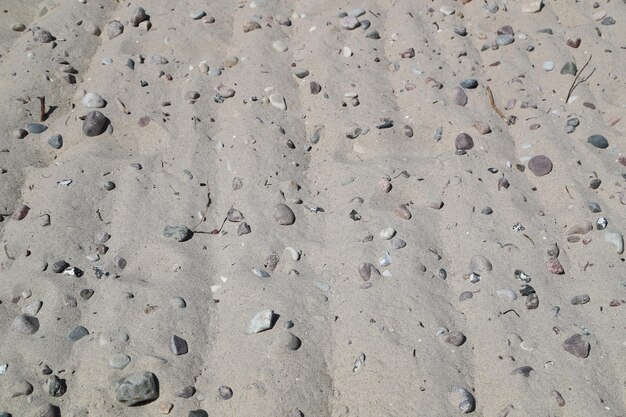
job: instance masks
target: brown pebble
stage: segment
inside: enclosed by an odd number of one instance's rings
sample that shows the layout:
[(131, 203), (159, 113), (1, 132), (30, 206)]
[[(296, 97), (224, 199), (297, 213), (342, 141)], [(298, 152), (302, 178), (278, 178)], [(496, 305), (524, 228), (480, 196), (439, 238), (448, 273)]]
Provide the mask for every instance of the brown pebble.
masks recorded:
[(562, 396), (558, 391), (554, 390), (553, 390), (551, 394), (556, 400), (557, 404), (561, 407), (565, 406), (565, 402)]
[(566, 43), (567, 43), (568, 46), (572, 48), (577, 48), (579, 47), (581, 43), (581, 39), (578, 37), (574, 38), (568, 38)]
[(310, 90), (311, 94), (316, 95), (321, 91), (321, 87), (319, 83), (315, 81), (311, 81), (313, 82), (310, 82)]
[(471, 125), (482, 135), (490, 133), (492, 131), (490, 127), (487, 123), (476, 121)]
[[(414, 133), (412, 128), (408, 125), (405, 125), (403, 129), (404, 131), (405, 136), (409, 137), (409, 138), (413, 137)], [(626, 161), (626, 158), (624, 158), (625, 159)]]
[(13, 213), (12, 218), (13, 220), (17, 220), (18, 221), (24, 219), (27, 215), (30, 209), (30, 207), (26, 205), (22, 205)]
[(390, 180), (385, 178), (383, 178), (378, 181), (378, 188), (382, 190), (383, 192), (388, 193), (392, 189), (392, 185)]
[(571, 354), (580, 358), (587, 358), (589, 354), (590, 348), (590, 344), (579, 334), (575, 334), (567, 339), (563, 342), (563, 346), (564, 350)]
[(415, 52), (414, 48), (408, 48), (399, 55), (403, 58), (412, 58), (415, 56)]
[(462, 88), (460, 87), (455, 87), (452, 91), (452, 101), (457, 105), (461, 106), (465, 106), (468, 102), (468, 98), (466, 94)]
[(394, 212), (397, 216), (403, 219), (408, 220), (412, 217), (412, 215), (406, 206), (407, 205), (401, 205), (395, 209)]
[(466, 340), (465, 336), (462, 332), (458, 331), (454, 331), (446, 334), (442, 336), (442, 339), (447, 343), (458, 347), (464, 344)]
[(544, 155), (536, 155), (531, 158), (528, 163), (528, 168), (535, 176), (539, 177), (544, 176), (548, 174), (552, 171), (553, 167), (552, 161), (548, 157)]
[(456, 137), (455, 142), (455, 146), (457, 150), (469, 150), (473, 148), (474, 144), (473, 140), (471, 136), (465, 133), (461, 133)]
[(560, 275), (564, 274), (564, 269), (560, 262), (555, 258), (550, 258), (547, 262), (546, 266), (547, 266), (548, 271), (554, 274)]

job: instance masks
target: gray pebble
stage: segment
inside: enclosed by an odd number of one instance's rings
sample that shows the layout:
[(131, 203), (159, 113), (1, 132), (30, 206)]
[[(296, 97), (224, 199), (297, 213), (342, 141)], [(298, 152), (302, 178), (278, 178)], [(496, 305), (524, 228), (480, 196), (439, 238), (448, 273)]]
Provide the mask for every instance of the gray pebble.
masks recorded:
[(66, 261), (62, 260), (55, 262), (52, 267), (52, 271), (55, 273), (61, 273), (70, 266)]
[(175, 393), (175, 397), (183, 398), (187, 399), (192, 397), (196, 392), (196, 391), (195, 387), (191, 386), (186, 386)]
[(190, 13), (190, 17), (194, 20), (198, 20), (207, 15), (206, 14), (204, 11), (200, 10), (198, 11), (197, 11)]
[(460, 82), (460, 86), (463, 88), (468, 89), (474, 89), (478, 87), (478, 81), (475, 79), (465, 79)]
[(131, 359), (128, 355), (121, 353), (117, 353), (119, 354), (114, 354), (109, 361), (109, 364), (112, 368), (120, 370), (125, 368), (131, 361)]
[(563, 346), (564, 350), (580, 358), (584, 358), (588, 357), (590, 349), (590, 344), (579, 334), (575, 334), (563, 342)]
[(145, 9), (142, 7), (138, 7), (133, 13), (130, 18), (129, 21), (132, 26), (136, 27), (141, 23), (149, 19), (148, 15), (146, 13)]
[(205, 410), (199, 409), (197, 410), (193, 410), (188, 413), (188, 417), (209, 417), (209, 415)]
[(185, 300), (183, 298), (179, 297), (171, 297), (169, 301), (171, 306), (177, 308), (186, 308), (187, 305)]
[(469, 135), (465, 133), (461, 133), (456, 137), (455, 142), (455, 144), (456, 150), (462, 150), (464, 151), (472, 149), (474, 147), (474, 143), (472, 137)]
[(285, 346), (288, 350), (294, 351), (299, 349), (300, 348), (302, 344), (301, 339), (296, 336), (290, 332), (284, 332), (282, 336), (281, 337), (281, 344)]
[(142, 404), (157, 399), (159, 396), (158, 383), (156, 376), (152, 373), (148, 372), (136, 372), (118, 381), (115, 391), (117, 400), (128, 406), (132, 406)]
[(380, 39), (380, 35), (378, 31), (377, 30), (373, 30), (369, 32), (368, 32), (365, 37), (370, 39), (374, 39), (376, 40)]
[(582, 305), (588, 303), (590, 300), (590, 296), (587, 294), (581, 294), (583, 295), (578, 295), (572, 298), (571, 301), (570, 301), (572, 305)]
[(597, 135), (593, 135), (588, 138), (587, 142), (593, 146), (600, 149), (606, 149), (609, 145), (608, 141), (604, 136), (595, 134)]
[(61, 135), (53, 135), (48, 138), (48, 139), (47, 143), (52, 147), (55, 149), (58, 149), (62, 148), (63, 144), (63, 139)]
[(124, 26), (118, 21), (116, 20), (112, 20), (114, 21), (109, 22), (107, 26), (107, 35), (109, 39), (113, 39), (122, 34), (124, 30)]
[(69, 332), (69, 333), (67, 337), (69, 340), (75, 342), (79, 340), (88, 335), (89, 335), (89, 331), (84, 327), (82, 326), (78, 326)]
[(185, 226), (174, 226), (166, 225), (164, 229), (163, 234), (165, 237), (172, 238), (178, 242), (182, 242), (190, 240), (193, 236), (193, 232)]
[(503, 35), (498, 35), (495, 39), (495, 43), (499, 46), (504, 46), (510, 44), (514, 42), (514, 36), (510, 34), (501, 34)]
[(458, 331), (454, 331), (454, 332), (447, 333), (442, 336), (442, 339), (447, 343), (458, 347), (464, 344), (466, 340), (465, 336), (462, 332)]
[(587, 208), (593, 213), (598, 213), (602, 212), (601, 206), (597, 203), (595, 202), (588, 202), (587, 204)]
[(115, 189), (116, 186), (114, 182), (110, 181), (108, 181), (104, 183), (104, 186), (105, 190), (110, 191), (114, 189)]
[(490, 215), (494, 212), (493, 211), (491, 207), (486, 207), (481, 210), (482, 215), (483, 214), (486, 215)]
[(39, 321), (37, 318), (24, 314), (16, 316), (11, 325), (11, 330), (18, 333), (26, 335), (31, 335), (35, 333), (39, 330)]
[(29, 133), (38, 134), (43, 132), (47, 130), (47, 126), (37, 123), (28, 123), (25, 128)]
[(173, 335), (170, 340), (170, 351), (175, 355), (182, 355), (188, 353), (188, 346), (186, 340), (183, 339), (175, 335)]
[(270, 329), (273, 325), (272, 320), (273, 322), (274, 315), (273, 310), (265, 310), (256, 314), (248, 324), (245, 331), (249, 335), (258, 333)]
[(109, 124), (108, 118), (98, 111), (92, 111), (87, 114), (83, 123), (83, 132), (86, 136), (91, 137), (97, 136), (103, 133), (107, 128)]
[(614, 18), (610, 16), (608, 16), (603, 19), (602, 18), (601, 24), (607, 26), (614, 25), (616, 22)]
[(575, 63), (571, 62), (567, 62), (562, 68), (560, 72), (561, 74), (566, 75), (566, 74), (575, 76), (577, 72), (577, 67)]
[(231, 388), (227, 386), (221, 386), (218, 391), (219, 393), (219, 395), (222, 399), (227, 400), (231, 399), (233, 395), (233, 392)]
[(56, 397), (60, 397), (64, 395), (67, 389), (66, 382), (55, 375), (51, 375), (47, 380), (46, 383), (48, 387), (48, 391), (51, 396)]
[(452, 91), (452, 100), (454, 104), (461, 106), (465, 106), (468, 102), (468, 98), (466, 94), (461, 87), (455, 87)]
[(295, 220), (295, 215), (291, 209), (285, 203), (280, 203), (275, 207), (275, 211), (274, 218), (277, 223), (281, 225), (290, 225), (294, 224)]

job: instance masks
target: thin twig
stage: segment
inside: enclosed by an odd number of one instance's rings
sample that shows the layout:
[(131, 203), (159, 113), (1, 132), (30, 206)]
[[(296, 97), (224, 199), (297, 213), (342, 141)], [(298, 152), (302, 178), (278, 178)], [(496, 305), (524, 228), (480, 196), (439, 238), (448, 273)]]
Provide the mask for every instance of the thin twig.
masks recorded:
[(487, 86), (486, 89), (489, 101), (491, 106), (502, 119), (510, 126), (511, 122), (497, 106), (496, 106), (492, 91), (491, 90), (489, 86)]
[(566, 103), (568, 102), (571, 95), (576, 87), (582, 83), (585, 82), (592, 76), (596, 69), (594, 66), (594, 68), (589, 75), (589, 76), (583, 78), (579, 81), (577, 82), (578, 79), (584, 71), (590, 62), (592, 58), (592, 57), (591, 53), (587, 61), (575, 77), (568, 91), (568, 93), (566, 97), (565, 102)]
[(46, 117), (45, 97), (46, 96), (41, 96), (43, 97), (36, 97), (39, 99), (40, 103), (40, 121), (45, 121)]
[(195, 225), (192, 229), (192, 231), (196, 231), (195, 229), (206, 219), (206, 215), (208, 211), (208, 210), (211, 203), (210, 190), (207, 180), (207, 186), (208, 190), (207, 195), (207, 202), (205, 207), (201, 213), (201, 217), (199, 223)]

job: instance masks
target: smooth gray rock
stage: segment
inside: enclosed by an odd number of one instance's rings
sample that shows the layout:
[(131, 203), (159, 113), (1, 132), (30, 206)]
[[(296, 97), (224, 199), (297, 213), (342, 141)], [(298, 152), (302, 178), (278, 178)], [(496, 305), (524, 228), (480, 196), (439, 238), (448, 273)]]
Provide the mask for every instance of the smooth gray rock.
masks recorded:
[(51, 147), (55, 149), (59, 149), (62, 148), (63, 144), (63, 140), (62, 136), (57, 134), (58, 135), (53, 135), (49, 137), (47, 142)]
[(98, 111), (92, 111), (87, 114), (83, 123), (83, 132), (86, 136), (91, 137), (97, 136), (103, 133), (107, 128), (109, 124), (108, 118)]
[(124, 30), (124, 26), (118, 21), (116, 20), (112, 20), (114, 21), (109, 22), (106, 29), (108, 38), (113, 39), (122, 34)]
[(185, 226), (174, 226), (166, 225), (163, 234), (165, 237), (172, 238), (178, 242), (182, 242), (190, 240), (193, 236), (193, 232)]
[(47, 126), (44, 125), (39, 123), (28, 123), (26, 126), (26, 130), (30, 133), (34, 134), (38, 134), (43, 132), (47, 130)]
[(67, 338), (72, 341), (75, 342), (79, 340), (88, 335), (89, 335), (89, 331), (84, 327), (82, 326), (78, 326), (71, 330), (68, 335)]
[(155, 375), (150, 372), (135, 372), (120, 380), (118, 382), (115, 389), (116, 399), (120, 402), (128, 406), (140, 405), (154, 400), (159, 397), (159, 390), (158, 381)]
[(499, 46), (503, 46), (508, 45), (514, 42), (514, 36), (510, 34), (501, 34), (503, 35), (498, 35), (495, 39), (495, 43)]
[(82, 105), (86, 108), (94, 109), (95, 108), (101, 108), (105, 107), (107, 103), (106, 100), (96, 93), (92, 92), (87, 92), (81, 100)]
[(478, 273), (483, 272), (487, 272), (492, 271), (493, 267), (490, 261), (485, 257), (481, 255), (476, 255), (471, 258), (470, 263), (470, 269), (474, 272)]
[(465, 79), (460, 82), (460, 86), (463, 88), (468, 89), (474, 89), (478, 87), (478, 81), (475, 79)]
[(454, 87), (452, 91), (452, 100), (454, 104), (461, 106), (465, 106), (468, 102), (468, 98), (466, 94), (462, 88), (460, 87)]
[(563, 342), (563, 346), (564, 350), (580, 358), (587, 358), (589, 354), (590, 348), (590, 344), (579, 334), (575, 334)]
[(39, 330), (39, 321), (37, 318), (24, 314), (16, 316), (11, 325), (11, 330), (17, 333), (27, 335), (31, 335), (35, 333)]
[(133, 27), (137, 27), (140, 23), (144, 21), (149, 20), (149, 18), (144, 8), (142, 7), (138, 7), (133, 13), (130, 18), (129, 22)]
[(301, 347), (302, 343), (301, 339), (290, 332), (284, 332), (282, 336), (281, 337), (281, 344), (286, 348), (289, 350), (294, 351), (298, 350)]
[(170, 340), (170, 348), (171, 352), (175, 355), (182, 355), (188, 353), (188, 346), (187, 341), (175, 335), (173, 335)]
[(295, 215), (289, 206), (282, 203), (277, 205), (275, 209), (275, 213), (274, 217), (276, 222), (281, 225), (290, 225), (294, 224), (295, 220)]
[(274, 315), (273, 310), (265, 310), (256, 314), (253, 318), (248, 324), (246, 328), (246, 334), (250, 335), (265, 331), (272, 328)]
[(578, 70), (576, 64), (572, 62), (567, 62), (562, 68), (560, 72), (563, 75), (567, 75), (565, 74), (572, 75), (576, 75)]
[(131, 362), (131, 358), (127, 355), (122, 353), (117, 353), (119, 354), (115, 354), (110, 358), (109, 363), (110, 366), (115, 369), (123, 369)]
[(472, 137), (466, 133), (459, 133), (455, 139), (455, 146), (456, 150), (462, 150), (464, 151), (472, 149), (474, 147), (474, 143)]
[(600, 135), (592, 135), (588, 138), (587, 142), (593, 146), (600, 149), (606, 149), (609, 145), (608, 141), (604, 136)]
[(462, 332), (458, 331), (452, 331), (454, 332), (447, 333), (442, 336), (442, 339), (447, 343), (457, 347), (462, 345), (465, 343), (466, 339), (465, 335)]

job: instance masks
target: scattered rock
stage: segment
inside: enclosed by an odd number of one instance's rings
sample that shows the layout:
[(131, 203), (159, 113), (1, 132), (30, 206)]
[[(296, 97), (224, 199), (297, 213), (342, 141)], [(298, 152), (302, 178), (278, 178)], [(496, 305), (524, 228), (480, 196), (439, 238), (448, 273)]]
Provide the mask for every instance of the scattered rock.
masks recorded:
[(246, 334), (250, 335), (253, 334), (259, 333), (272, 328), (273, 324), (274, 314), (273, 310), (265, 310), (256, 314), (253, 318), (248, 324), (246, 328)]
[(590, 344), (579, 334), (575, 334), (563, 342), (563, 346), (564, 350), (580, 358), (587, 358), (589, 354), (590, 348)]
[(117, 384), (115, 389), (116, 399), (127, 406), (142, 405), (158, 398), (159, 394), (158, 380), (154, 374), (150, 372), (135, 372), (120, 380)]

